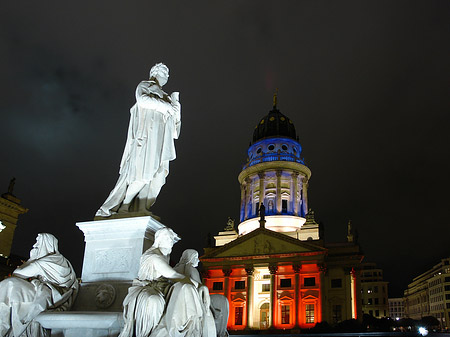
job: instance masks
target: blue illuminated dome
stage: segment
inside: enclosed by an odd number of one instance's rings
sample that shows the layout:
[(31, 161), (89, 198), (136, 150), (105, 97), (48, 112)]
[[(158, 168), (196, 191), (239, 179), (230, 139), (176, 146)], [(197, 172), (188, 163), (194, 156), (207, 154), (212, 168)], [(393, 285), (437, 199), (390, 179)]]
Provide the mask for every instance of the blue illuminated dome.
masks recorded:
[(289, 161), (304, 164), (304, 160), (300, 157), (302, 149), (297, 137), (295, 127), (293, 123), (288, 117), (284, 115), (274, 106), (272, 110), (264, 117), (260, 121), (256, 127), (253, 134), (253, 139), (248, 150), (248, 161), (244, 168), (260, 163), (275, 161)]

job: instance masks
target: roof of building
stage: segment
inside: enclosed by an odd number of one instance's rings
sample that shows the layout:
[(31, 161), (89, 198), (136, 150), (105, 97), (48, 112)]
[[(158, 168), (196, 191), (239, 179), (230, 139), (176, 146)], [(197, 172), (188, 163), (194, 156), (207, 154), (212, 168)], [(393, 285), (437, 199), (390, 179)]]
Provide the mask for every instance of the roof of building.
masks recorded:
[(276, 105), (274, 105), (273, 109), (265, 116), (262, 118), (254, 130), (252, 144), (260, 140), (265, 138), (276, 137), (285, 137), (293, 139), (298, 141), (297, 137), (295, 127), (292, 121), (288, 117), (283, 114), (277, 109)]

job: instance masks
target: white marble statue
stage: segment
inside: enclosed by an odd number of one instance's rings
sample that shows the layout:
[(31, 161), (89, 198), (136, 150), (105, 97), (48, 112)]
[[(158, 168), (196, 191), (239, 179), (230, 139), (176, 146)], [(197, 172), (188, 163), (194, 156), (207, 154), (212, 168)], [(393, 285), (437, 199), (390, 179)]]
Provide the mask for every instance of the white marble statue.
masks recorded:
[(74, 271), (70, 263), (58, 250), (58, 241), (52, 234), (42, 233), (37, 235), (37, 240), (30, 252), (30, 259), (14, 271), (11, 277), (0, 282), (0, 337), (10, 336), (35, 337), (40, 336), (43, 332), (38, 324), (32, 321), (40, 313), (46, 310), (68, 310), (72, 304), (78, 291), (78, 282)]
[(198, 252), (192, 249), (187, 249), (183, 253), (179, 262), (174, 269), (178, 272), (185, 275), (186, 279), (178, 282), (173, 285), (169, 293), (165, 312), (159, 324), (149, 337), (216, 337), (216, 330), (214, 318), (210, 309), (210, 298), (208, 288), (202, 284), (200, 276), (196, 268), (199, 262), (198, 256)]
[(229, 304), (228, 300), (224, 295), (218, 294), (211, 294), (210, 297), (210, 302), (211, 302), (210, 306), (212, 313), (214, 317), (215, 325), (216, 327), (217, 337), (228, 337), (229, 335), (227, 330), (227, 326), (229, 314)]
[(120, 337), (148, 337), (160, 321), (164, 310), (166, 302), (165, 297), (171, 286), (174, 282), (184, 279), (184, 275), (174, 270), (169, 264), (170, 253), (174, 244), (180, 238), (169, 228), (161, 228), (155, 234), (155, 239), (152, 247), (143, 254), (140, 261), (140, 268), (138, 274), (138, 279), (133, 280), (133, 285), (129, 288), (128, 293), (123, 302), (124, 307), (124, 311), (123, 315), (125, 323), (124, 327), (119, 336)]
[(179, 92), (173, 92), (170, 96), (161, 89), (168, 82), (169, 70), (164, 64), (160, 63), (151, 68), (149, 80), (140, 82), (136, 90), (136, 104), (132, 107), (127, 139), (120, 167), (120, 175), (116, 185), (104, 203), (97, 212), (96, 216), (106, 217), (116, 212), (147, 212), (159, 193), (169, 172), (169, 161), (176, 159), (174, 140), (178, 138), (181, 126), (181, 106), (179, 102)]

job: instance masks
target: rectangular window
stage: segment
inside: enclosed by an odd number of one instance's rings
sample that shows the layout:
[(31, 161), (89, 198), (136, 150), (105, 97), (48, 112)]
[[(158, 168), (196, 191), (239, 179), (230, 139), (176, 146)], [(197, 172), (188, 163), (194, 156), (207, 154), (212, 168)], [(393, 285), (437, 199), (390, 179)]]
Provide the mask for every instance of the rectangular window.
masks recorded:
[(445, 282), (450, 282), (450, 277), (445, 277)]
[(315, 277), (305, 277), (304, 280), (304, 286), (315, 286)]
[(332, 319), (333, 323), (338, 323), (342, 321), (342, 306), (340, 305), (333, 305), (332, 308)]
[(285, 213), (287, 212), (288, 202), (288, 200), (284, 200), (283, 198), (282, 203), (282, 212)]
[(281, 279), (280, 282), (280, 288), (290, 288), (291, 286), (291, 279), (289, 278), (285, 279)]
[[(378, 305), (379, 303), (379, 299), (377, 298), (373, 299), (375, 300), (375, 305)], [(378, 315), (377, 314), (377, 316), (378, 316)]]
[(268, 274), (264, 275), (263, 274), (263, 279), (270, 279), (270, 275)]
[(331, 282), (331, 288), (342, 288), (342, 279), (332, 279)]
[(270, 284), (262, 284), (262, 291), (265, 292), (269, 292), (270, 290)]
[(375, 310), (375, 316), (378, 317), (379, 317), (379, 310)]
[(245, 289), (245, 281), (235, 281), (235, 289)]
[(235, 307), (235, 325), (243, 325), (243, 307)]
[(213, 290), (223, 290), (223, 282), (213, 282)]
[(378, 293), (378, 286), (374, 286), (374, 293)]
[(450, 285), (445, 285), (444, 289), (445, 287), (445, 291), (450, 291)]
[(373, 302), (372, 298), (369, 298), (368, 301), (368, 305), (372, 305), (373, 303)]
[(445, 296), (446, 300), (450, 300), (450, 294), (446, 294)]
[(307, 323), (314, 323), (314, 304), (308, 304), (305, 306), (306, 322)]
[(290, 306), (288, 305), (281, 305), (281, 314), (282, 324), (290, 324)]

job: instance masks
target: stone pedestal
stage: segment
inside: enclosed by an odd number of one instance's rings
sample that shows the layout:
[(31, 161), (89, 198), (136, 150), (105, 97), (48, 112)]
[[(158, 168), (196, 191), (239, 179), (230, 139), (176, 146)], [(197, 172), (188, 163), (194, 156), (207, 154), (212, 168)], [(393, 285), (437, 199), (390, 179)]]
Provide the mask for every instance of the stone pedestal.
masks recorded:
[(151, 246), (154, 239), (154, 232), (165, 226), (151, 216), (111, 219), (83, 222), (76, 224), (84, 234), (86, 243), (82, 270), (80, 291), (72, 310), (77, 311), (100, 311), (121, 312), (123, 300), (133, 279), (137, 278), (141, 254)]

